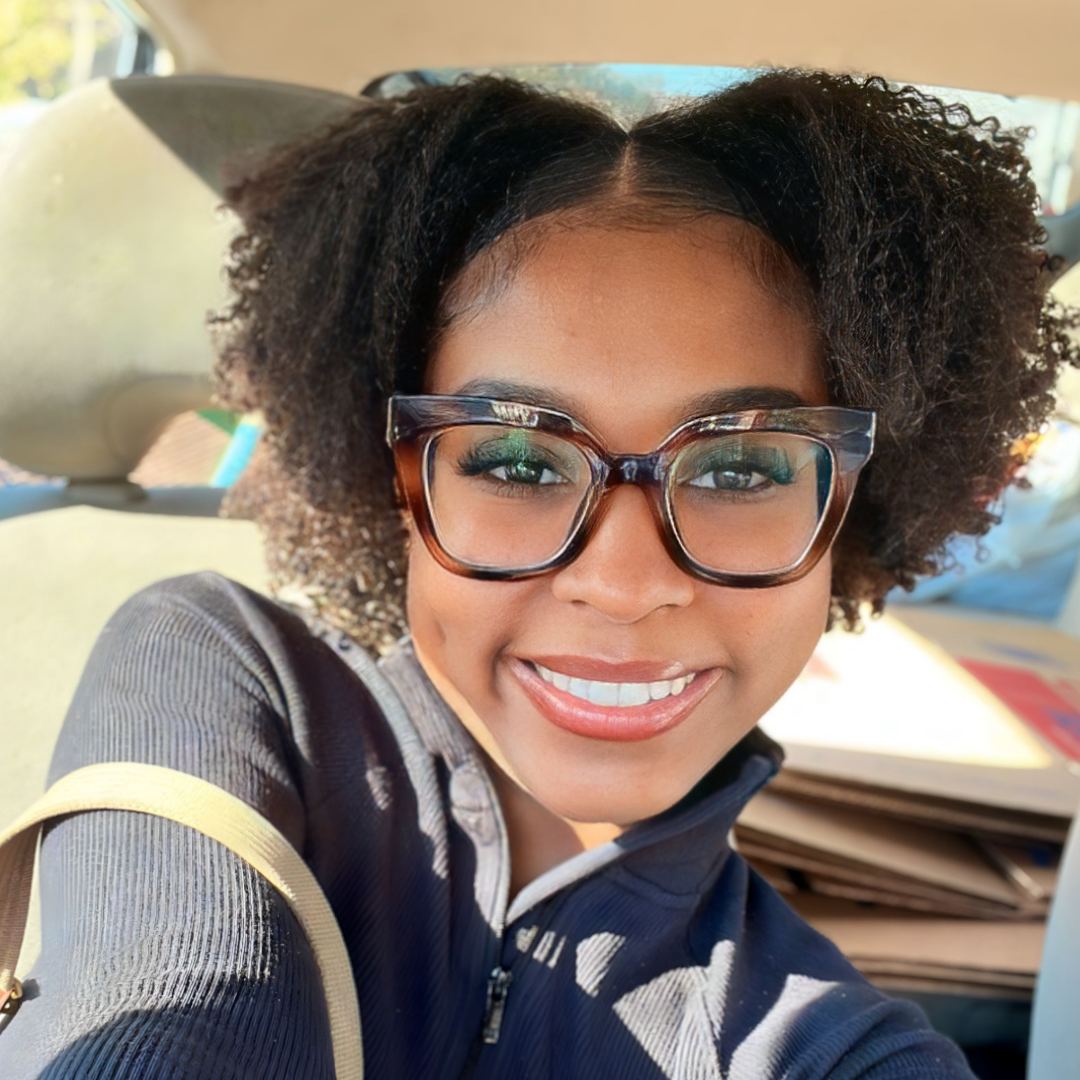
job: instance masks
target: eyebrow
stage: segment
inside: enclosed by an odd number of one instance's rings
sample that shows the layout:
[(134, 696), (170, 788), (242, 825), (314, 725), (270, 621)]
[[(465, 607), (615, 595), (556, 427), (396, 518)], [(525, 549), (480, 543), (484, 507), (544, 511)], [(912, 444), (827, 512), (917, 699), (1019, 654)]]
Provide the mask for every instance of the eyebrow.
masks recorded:
[[(677, 418), (678, 423), (701, 416), (717, 415), (754, 409), (789, 408), (808, 405), (808, 401), (789, 389), (766, 386), (752, 386), (713, 391), (693, 397), (685, 402)], [(492, 398), (512, 401), (580, 416), (580, 407), (570, 398), (549, 389), (509, 380), (489, 379), (476, 379), (468, 382), (456, 392), (461, 395)]]

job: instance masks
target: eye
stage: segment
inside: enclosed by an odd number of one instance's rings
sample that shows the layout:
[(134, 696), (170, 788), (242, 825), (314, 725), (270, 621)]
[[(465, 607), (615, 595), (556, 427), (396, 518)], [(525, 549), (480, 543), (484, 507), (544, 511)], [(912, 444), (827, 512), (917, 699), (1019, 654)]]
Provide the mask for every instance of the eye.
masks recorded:
[(720, 491), (747, 492), (767, 487), (776, 481), (772, 478), (748, 466), (733, 467), (729, 466), (722, 466), (694, 477), (688, 481), (689, 486)]
[(466, 431), (458, 433), (454, 458), (455, 470), (460, 477), (469, 478), (506, 492), (529, 493), (573, 483), (580, 471), (580, 465), (576, 465), (569, 447), (563, 447), (554, 440), (515, 430), (492, 438), (489, 429), (485, 432)]
[(497, 480), (517, 485), (542, 486), (567, 483), (567, 479), (542, 462), (533, 460), (517, 460), (486, 470), (487, 474)]
[(744, 440), (708, 447), (704, 453), (685, 460), (682, 471), (682, 483), (703, 492), (714, 492), (722, 494), (762, 494), (778, 486), (790, 485), (795, 479), (796, 469), (790, 455), (784, 448), (765, 444), (759, 440), (752, 446)]

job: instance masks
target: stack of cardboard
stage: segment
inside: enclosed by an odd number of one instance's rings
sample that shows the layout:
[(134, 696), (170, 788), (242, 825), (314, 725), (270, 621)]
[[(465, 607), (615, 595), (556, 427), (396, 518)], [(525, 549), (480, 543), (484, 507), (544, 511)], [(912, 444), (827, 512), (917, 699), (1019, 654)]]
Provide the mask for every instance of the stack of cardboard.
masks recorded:
[(804, 893), (789, 899), (804, 918), (834, 942), (866, 977), (887, 991), (969, 995), (978, 998), (1008, 998), (1024, 1000), (1031, 997), (1043, 949), (1046, 923), (985, 921), (941, 917), (885, 907), (865, 908), (853, 903)]
[(1046, 914), (1052, 900), (1060, 848), (1080, 801), (1080, 642), (1043, 626), (938, 608), (911, 607), (872, 623), (863, 634), (827, 634), (804, 673), (762, 724), (786, 748), (787, 764), (773, 784), (747, 806), (735, 830), (741, 852), (810, 922), (835, 941), (864, 973), (884, 987), (1020, 997), (1030, 994), (1040, 959)]

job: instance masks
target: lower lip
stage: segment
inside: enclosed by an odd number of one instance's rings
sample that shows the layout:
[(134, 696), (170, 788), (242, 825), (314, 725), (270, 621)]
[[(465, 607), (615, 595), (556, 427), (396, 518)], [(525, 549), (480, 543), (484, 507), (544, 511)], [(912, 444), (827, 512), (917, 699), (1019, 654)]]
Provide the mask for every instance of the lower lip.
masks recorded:
[(691, 684), (681, 693), (639, 706), (613, 707), (595, 705), (556, 688), (542, 679), (532, 666), (516, 658), (510, 658), (510, 669), (542, 716), (557, 727), (584, 737), (613, 742), (630, 742), (648, 739), (674, 728), (686, 718), (723, 675), (721, 669), (712, 669), (698, 673)]

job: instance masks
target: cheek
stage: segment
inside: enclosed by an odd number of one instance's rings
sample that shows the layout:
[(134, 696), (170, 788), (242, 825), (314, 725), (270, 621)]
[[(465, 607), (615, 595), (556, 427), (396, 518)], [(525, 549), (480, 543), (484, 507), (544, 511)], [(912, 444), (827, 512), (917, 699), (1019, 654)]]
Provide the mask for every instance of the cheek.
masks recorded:
[(764, 590), (723, 590), (726, 618), (731, 629), (730, 646), (735, 665), (734, 675), (743, 685), (750, 714), (759, 718), (786, 690), (804, 667), (826, 627), (831, 597), (831, 558), (827, 553), (809, 575), (794, 584)]
[(419, 539), (413, 536), (410, 544), (407, 578), (407, 617), (411, 635), (420, 653), (462, 694), (480, 708), (491, 689), (496, 659), (513, 635), (527, 604), (528, 583), (490, 582), (472, 580), (447, 571), (436, 562)]

